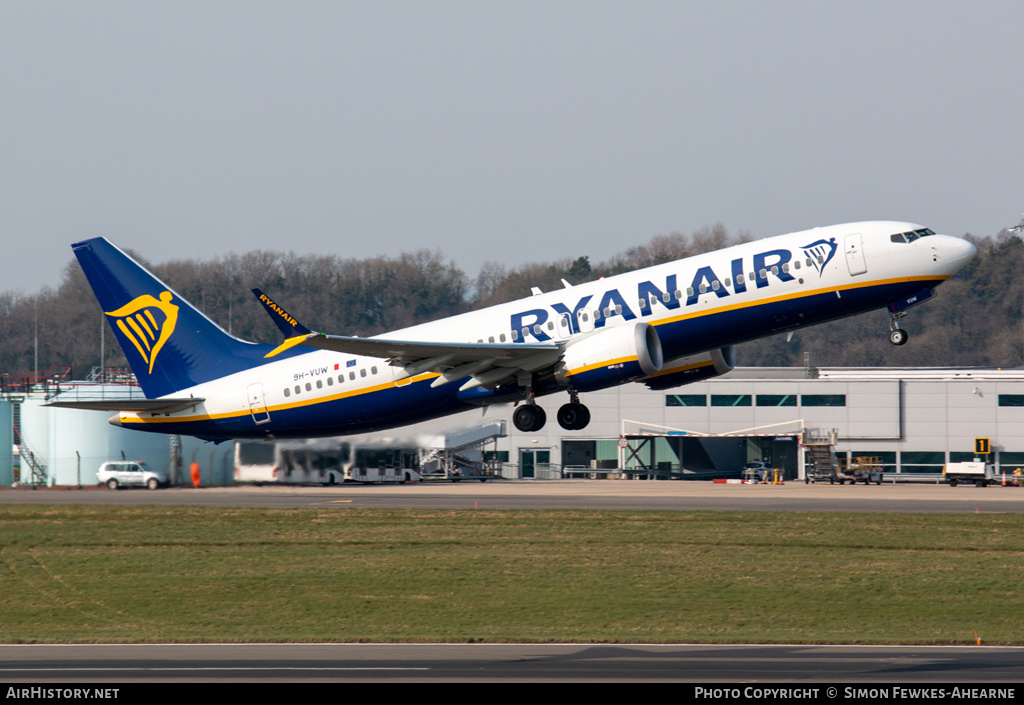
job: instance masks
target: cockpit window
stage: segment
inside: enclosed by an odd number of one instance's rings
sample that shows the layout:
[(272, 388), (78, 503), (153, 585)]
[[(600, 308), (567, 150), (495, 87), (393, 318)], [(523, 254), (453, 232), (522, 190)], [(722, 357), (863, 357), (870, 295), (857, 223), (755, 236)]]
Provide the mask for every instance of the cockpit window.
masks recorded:
[(936, 234), (928, 228), (891, 235), (890, 240), (895, 243), (904, 242), (912, 242), (922, 237), (934, 235)]

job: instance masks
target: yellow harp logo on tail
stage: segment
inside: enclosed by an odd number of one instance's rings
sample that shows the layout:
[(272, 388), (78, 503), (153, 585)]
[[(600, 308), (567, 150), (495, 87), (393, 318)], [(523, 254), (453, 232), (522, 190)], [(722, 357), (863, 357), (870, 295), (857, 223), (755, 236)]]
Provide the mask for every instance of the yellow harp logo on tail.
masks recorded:
[(116, 319), (118, 329), (132, 343), (148, 365), (151, 375), (157, 355), (174, 330), (176, 324), (179, 307), (170, 303), (173, 295), (168, 291), (159, 293), (159, 300), (148, 294), (140, 296), (117, 310), (104, 313)]

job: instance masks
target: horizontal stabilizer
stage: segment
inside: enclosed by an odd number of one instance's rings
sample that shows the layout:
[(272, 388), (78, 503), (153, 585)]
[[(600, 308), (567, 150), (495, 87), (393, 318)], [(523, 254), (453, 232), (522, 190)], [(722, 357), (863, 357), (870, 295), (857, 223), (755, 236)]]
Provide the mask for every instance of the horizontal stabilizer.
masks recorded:
[(46, 406), (84, 410), (137, 412), (154, 413), (168, 413), (204, 402), (205, 398), (190, 398), (142, 399), (138, 398), (89, 400), (77, 401), (61, 401), (49, 402)]

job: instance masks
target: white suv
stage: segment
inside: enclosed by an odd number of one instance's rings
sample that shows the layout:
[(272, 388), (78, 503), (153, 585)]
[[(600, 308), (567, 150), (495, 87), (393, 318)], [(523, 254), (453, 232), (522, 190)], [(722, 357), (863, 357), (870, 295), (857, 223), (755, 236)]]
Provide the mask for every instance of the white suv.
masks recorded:
[(100, 484), (106, 484), (109, 489), (117, 489), (122, 486), (143, 486), (153, 489), (168, 486), (170, 479), (167, 474), (152, 470), (141, 461), (124, 461), (120, 462), (107, 462), (101, 465), (97, 477)]

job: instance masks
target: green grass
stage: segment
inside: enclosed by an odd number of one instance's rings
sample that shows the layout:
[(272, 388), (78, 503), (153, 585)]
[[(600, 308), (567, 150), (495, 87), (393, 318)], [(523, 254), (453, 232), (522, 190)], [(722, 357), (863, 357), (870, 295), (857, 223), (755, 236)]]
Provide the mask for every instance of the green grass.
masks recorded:
[(975, 630), (986, 644), (1024, 644), (1024, 515), (968, 515), (684, 512), (297, 509), (293, 510), (58, 506), (0, 506), (0, 642), (408, 641), (917, 643), (942, 644), (973, 643)]

